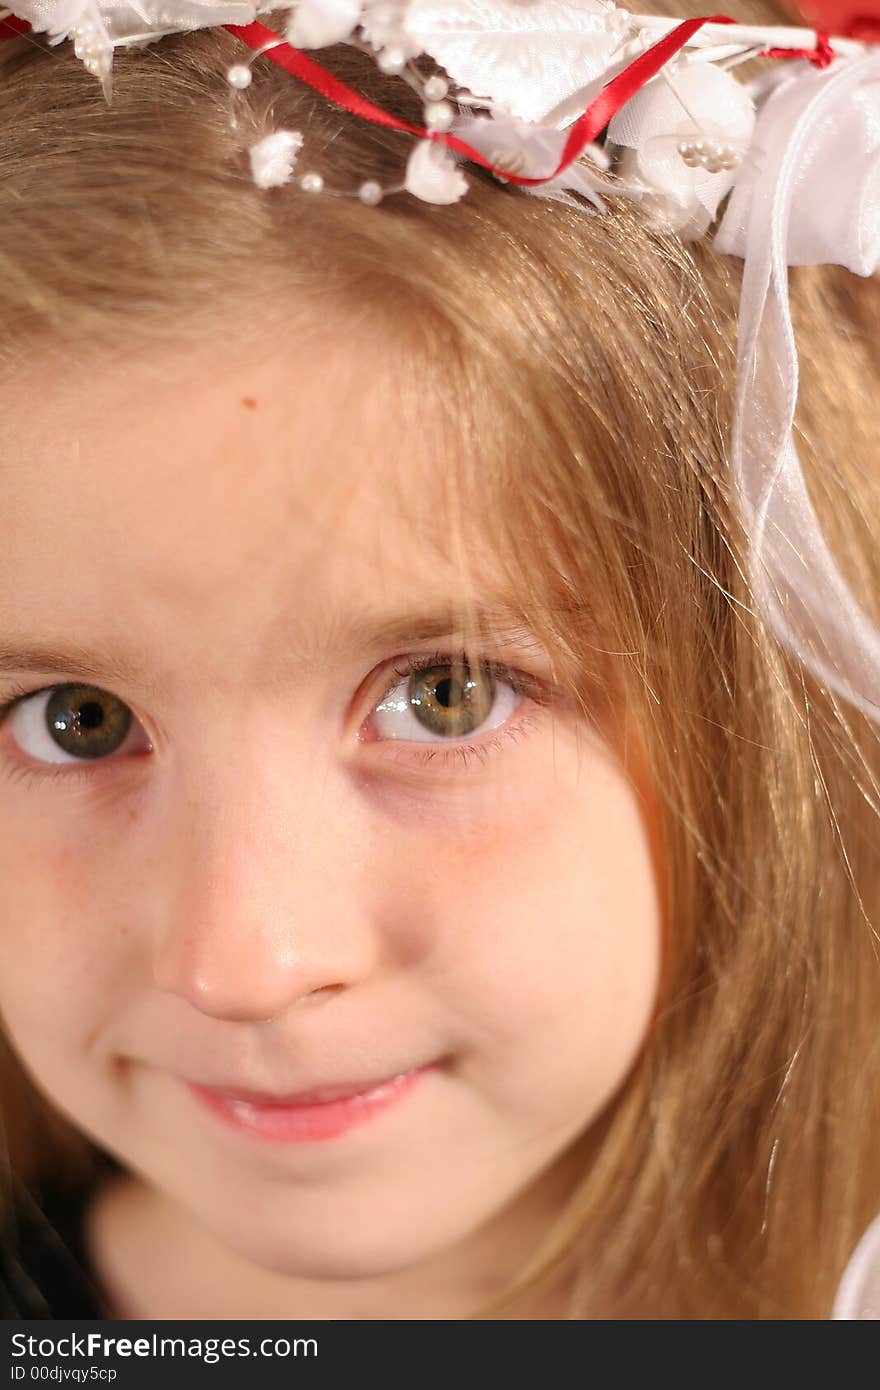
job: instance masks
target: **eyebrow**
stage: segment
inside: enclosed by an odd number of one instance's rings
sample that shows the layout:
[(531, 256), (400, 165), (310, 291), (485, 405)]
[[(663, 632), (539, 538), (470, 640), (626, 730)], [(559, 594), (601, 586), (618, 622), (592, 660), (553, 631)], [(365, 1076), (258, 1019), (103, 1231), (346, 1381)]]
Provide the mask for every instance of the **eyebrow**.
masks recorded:
[[(348, 655), (356, 651), (375, 652), (388, 647), (401, 646), (473, 632), (479, 639), (492, 641), (502, 647), (541, 647), (534, 632), (508, 604), (474, 603), (470, 610), (452, 607), (430, 615), (400, 614), (381, 617), (347, 614), (343, 619), (320, 624), (322, 632), (333, 635), (323, 646), (327, 654)], [(38, 672), (62, 669), (82, 678), (97, 681), (118, 681), (152, 687), (149, 665), (117, 652), (103, 652), (72, 641), (62, 645), (25, 642), (19, 645), (0, 639), (0, 672)]]

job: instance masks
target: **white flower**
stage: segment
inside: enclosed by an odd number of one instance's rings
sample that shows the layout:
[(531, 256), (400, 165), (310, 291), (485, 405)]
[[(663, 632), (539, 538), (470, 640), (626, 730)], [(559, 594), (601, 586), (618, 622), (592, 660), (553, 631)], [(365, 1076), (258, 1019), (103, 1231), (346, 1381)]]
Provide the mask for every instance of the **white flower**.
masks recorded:
[(363, 7), (362, 0), (301, 0), (286, 25), (285, 38), (293, 46), (302, 49), (317, 49), (349, 40), (360, 20)]
[(377, 55), (392, 53), (404, 61), (418, 57), (422, 51), (421, 44), (407, 33), (404, 21), (409, 0), (365, 0), (361, 25), (363, 37)]
[(445, 205), (458, 202), (468, 189), (468, 182), (458, 168), (455, 160), (443, 147), (432, 141), (419, 139), (408, 158), (405, 179), (406, 190), (426, 202)]
[(259, 187), (264, 189), (285, 184), (290, 180), (295, 166), (299, 151), (303, 144), (303, 137), (300, 131), (278, 130), (267, 136), (252, 146), (249, 151), (253, 180)]
[(737, 178), (736, 168), (711, 172), (704, 167), (688, 167), (677, 148), (682, 141), (709, 138), (729, 147), (740, 160), (747, 152), (755, 128), (755, 105), (745, 86), (725, 70), (704, 61), (682, 61), (667, 79), (660, 73), (625, 104), (609, 124), (607, 140), (632, 152), (618, 159), (617, 173), (638, 185), (656, 205), (660, 221), (685, 239), (702, 236), (712, 221), (720, 202)]
[(62, 39), (72, 34), (78, 25), (88, 22), (105, 29), (111, 40), (129, 39), (143, 33), (180, 31), (231, 24), (245, 25), (253, 21), (259, 9), (268, 8), (268, 4), (217, 0), (120, 0), (14, 0), (7, 7), (13, 14), (29, 21), (34, 32), (44, 32)]
[(69, 39), (74, 43), (74, 52), (88, 70), (100, 79), (106, 100), (110, 102), (112, 91), (112, 68), (115, 49), (119, 44), (143, 45), (154, 41), (163, 34), (224, 25), (248, 25), (254, 21), (261, 1), (241, 3), (234, 0), (151, 0), (13, 0), (6, 10), (29, 22), (34, 32), (48, 34), (51, 47)]

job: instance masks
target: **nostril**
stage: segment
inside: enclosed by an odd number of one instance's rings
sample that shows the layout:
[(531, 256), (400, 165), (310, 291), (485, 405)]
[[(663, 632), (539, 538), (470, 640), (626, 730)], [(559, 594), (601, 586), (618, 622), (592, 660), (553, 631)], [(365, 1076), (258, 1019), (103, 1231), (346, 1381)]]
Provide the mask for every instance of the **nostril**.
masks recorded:
[(343, 984), (337, 983), (312, 990), (302, 998), (299, 1002), (305, 1004), (319, 1003), (325, 998), (333, 995), (344, 988)]
[[(320, 987), (305, 994), (295, 1001), (295, 1006), (321, 1003), (324, 998), (332, 995), (345, 988), (344, 984), (339, 983), (327, 986)], [(263, 1019), (257, 1020), (262, 1024), (270, 1024), (281, 1018), (286, 1011), (288, 1006)]]

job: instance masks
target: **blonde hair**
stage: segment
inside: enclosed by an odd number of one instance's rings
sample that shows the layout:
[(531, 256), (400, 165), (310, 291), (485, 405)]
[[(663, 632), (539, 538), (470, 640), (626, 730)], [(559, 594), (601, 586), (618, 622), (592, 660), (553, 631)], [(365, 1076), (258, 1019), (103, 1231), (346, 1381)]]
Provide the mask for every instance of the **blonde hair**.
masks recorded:
[[(880, 1202), (876, 1141), (880, 1119), (878, 729), (829, 694), (779, 648), (762, 624), (744, 578), (745, 548), (724, 454), (731, 414), (740, 263), (646, 230), (622, 199), (602, 218), (537, 199), (468, 165), (470, 193), (442, 210), (401, 194), (378, 209), (285, 187), (266, 194), (252, 184), (244, 146), (276, 126), (306, 130), (309, 163), (346, 187), (372, 175), (394, 181), (411, 141), (346, 115), (266, 61), (241, 99), (239, 136), (228, 130), (225, 69), (244, 52), (231, 34), (213, 29), (116, 54), (112, 108), (71, 51), (26, 38), (0, 45), (0, 356), (7, 370), (48, 350), (145, 350), (238, 321), (265, 326), (280, 304), (329, 306), (406, 349), (387, 361), (409, 375), (400, 401), (416, 411), (428, 385), (447, 424), (451, 515), (475, 515), (523, 608), (588, 718), (616, 740), (626, 767), (645, 765), (660, 808), (653, 831), (663, 898), (666, 964), (650, 1037), (618, 1096), (583, 1138), (583, 1174), (530, 1260), (483, 1316), (516, 1316), (522, 1301), (564, 1274), (574, 1317), (825, 1318), (846, 1259)], [(880, 354), (880, 286), (837, 269), (798, 269), (790, 277), (803, 374), (797, 440), (817, 510), (854, 591), (880, 622), (876, 389)], [(58, 1178), (90, 1163), (92, 1147), (40, 1097), (7, 1044), (0, 1082), (12, 1164), (35, 1173), (41, 1148)], [(394, 100), (368, 58), (343, 46), (317, 55), (328, 68), (381, 104), (416, 122), (420, 109), (403, 83)], [(781, 20), (771, 5), (739, 5), (737, 18)]]

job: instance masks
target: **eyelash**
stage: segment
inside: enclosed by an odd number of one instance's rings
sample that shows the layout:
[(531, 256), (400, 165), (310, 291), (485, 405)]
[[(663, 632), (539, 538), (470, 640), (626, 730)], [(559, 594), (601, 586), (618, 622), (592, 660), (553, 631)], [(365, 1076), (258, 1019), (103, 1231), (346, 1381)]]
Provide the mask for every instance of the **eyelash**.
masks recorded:
[[(529, 674), (493, 661), (474, 661), (464, 650), (454, 653), (441, 651), (413, 655), (392, 666), (393, 674), (401, 680), (435, 665), (459, 665), (488, 672), (509, 684), (519, 694), (525, 696), (535, 705), (543, 707), (550, 703), (551, 693), (544, 683)], [(539, 722), (537, 717), (526, 712), (490, 739), (476, 743), (458, 742), (444, 748), (441, 744), (431, 745), (423, 750), (411, 750), (404, 757), (396, 756), (395, 761), (423, 766), (438, 760), (446, 768), (458, 759), (465, 770), (476, 762), (485, 765), (491, 756), (504, 751), (507, 740), (516, 741)], [(67, 763), (51, 768), (12, 764), (6, 768), (6, 775), (13, 781), (46, 783), (59, 778), (70, 781), (93, 777), (93, 767), (115, 759), (106, 758), (82, 767)], [(20, 700), (61, 688), (60, 684), (33, 690), (23, 686), (15, 686), (0, 705), (0, 728)], [(382, 697), (395, 687), (389, 684)]]

